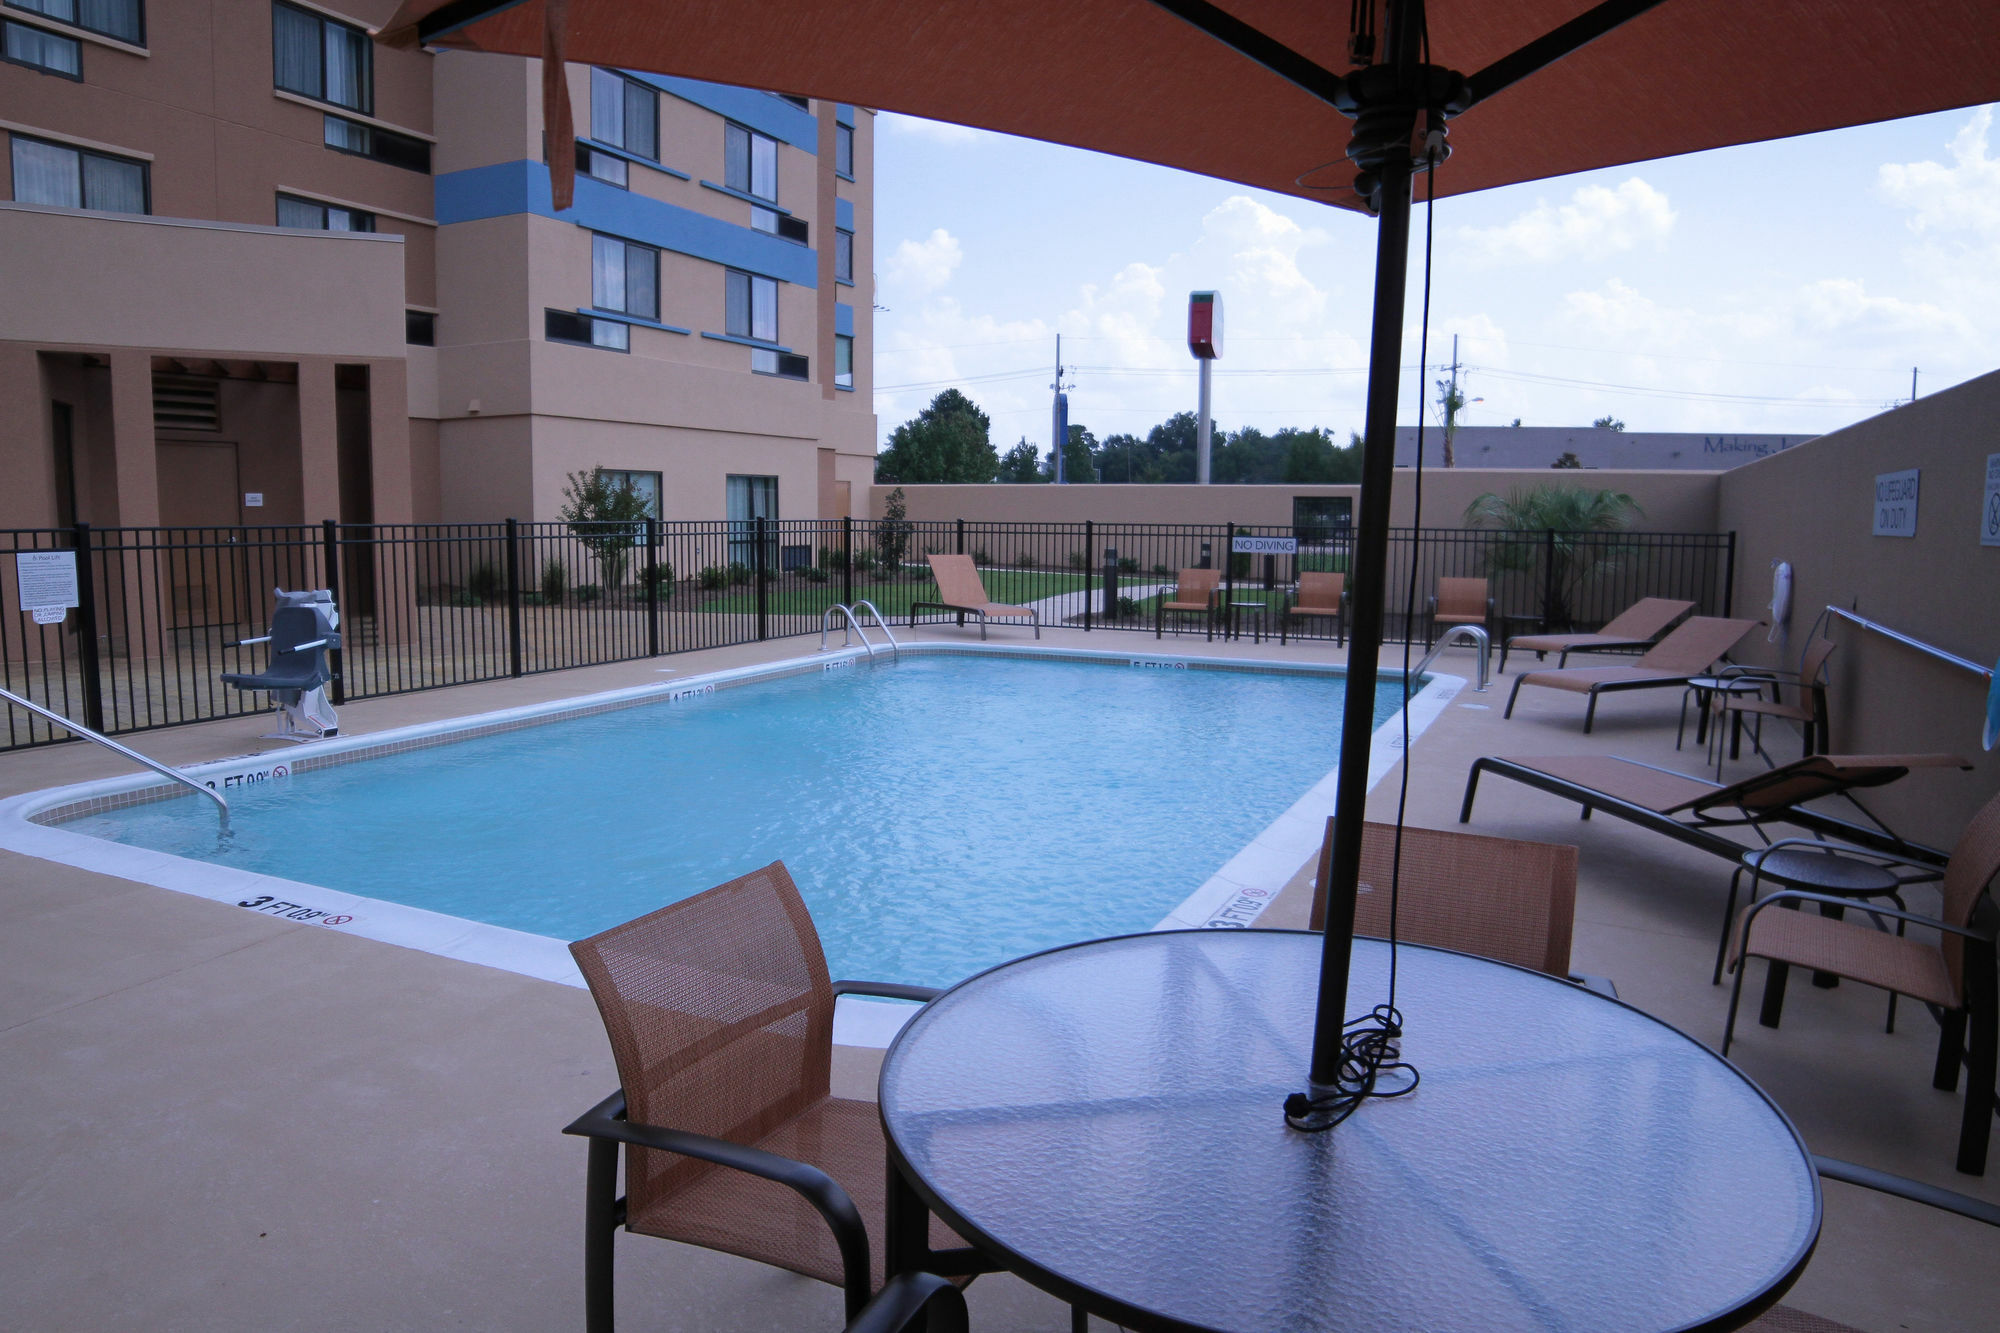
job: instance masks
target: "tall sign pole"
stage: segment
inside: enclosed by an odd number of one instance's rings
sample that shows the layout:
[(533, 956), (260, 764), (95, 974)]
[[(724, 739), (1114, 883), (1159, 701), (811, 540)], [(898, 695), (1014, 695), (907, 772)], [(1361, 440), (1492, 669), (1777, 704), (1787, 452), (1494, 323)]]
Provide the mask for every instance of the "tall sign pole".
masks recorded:
[(1056, 338), (1056, 378), (1051, 387), (1054, 392), (1052, 403), (1052, 480), (1054, 484), (1066, 484), (1065, 459), (1068, 429), (1067, 422), (1067, 404), (1063, 381), (1063, 370), (1060, 354), (1060, 334)]
[(1189, 295), (1188, 345), (1199, 366), (1198, 417), (1196, 451), (1198, 484), (1206, 485), (1211, 483), (1211, 365), (1222, 353), (1223, 329), (1222, 300), (1216, 291), (1196, 291)]

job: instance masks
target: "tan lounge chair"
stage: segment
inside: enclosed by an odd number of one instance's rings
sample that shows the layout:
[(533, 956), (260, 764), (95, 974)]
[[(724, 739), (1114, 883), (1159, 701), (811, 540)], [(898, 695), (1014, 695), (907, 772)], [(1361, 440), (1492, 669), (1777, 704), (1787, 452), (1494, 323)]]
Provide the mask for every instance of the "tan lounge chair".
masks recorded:
[(1491, 619), (1493, 601), (1488, 592), (1488, 580), (1481, 578), (1439, 578), (1437, 592), (1430, 600), (1426, 648), (1434, 642), (1441, 629), (1463, 624), (1486, 627)]
[(1673, 630), (1630, 666), (1604, 666), (1530, 672), (1518, 676), (1503, 717), (1510, 717), (1522, 686), (1532, 684), (1589, 695), (1583, 730), (1590, 733), (1599, 696), (1603, 692), (1685, 686), (1688, 680), (1702, 674), (1761, 623), (1755, 620), (1693, 617)]
[(987, 637), (988, 619), (1016, 620), (1026, 618), (1033, 622), (1037, 640), (1040, 635), (1039, 613), (1034, 608), (993, 603), (989, 598), (972, 557), (960, 554), (932, 554), (927, 557), (940, 592), (937, 601), (913, 601), (910, 608), (910, 624), (915, 627), (919, 610), (930, 609), (956, 614), (960, 625), (967, 614), (977, 616), (982, 640)]
[[(1779, 1023), (1789, 966), (1798, 966), (1847, 978), (1923, 1001), (1939, 1015), (1941, 1030), (1933, 1087), (1955, 1091), (1962, 1063), (1969, 1075), (1956, 1166), (1963, 1174), (1984, 1175), (1995, 1104), (1996, 1064), (2000, 1064), (2000, 995), (1996, 995), (1995, 936), (2000, 914), (1987, 891), (2000, 872), (2000, 795), (1995, 795), (1973, 818), (1951, 852), (1941, 883), (1942, 912), (1931, 917), (1872, 904), (1863, 909), (1871, 918), (1897, 920), (1899, 932), (1800, 910), (1769, 911), (1773, 904), (1796, 909), (1809, 902), (1844, 910), (1851, 901), (1835, 895), (1788, 889), (1773, 893), (1744, 909), (1729, 964), (1736, 974), (1721, 1051), (1729, 1055), (1748, 957), (1769, 959), (1760, 1023), (1775, 1028)], [(1910, 923), (1938, 931), (1937, 940), (1906, 938), (1899, 929)]]
[(1296, 591), (1280, 619), (1281, 643), (1287, 642), (1288, 628), (1294, 617), (1305, 619), (1322, 618), (1334, 621), (1337, 644), (1345, 644), (1345, 575), (1341, 573), (1317, 572), (1303, 572), (1299, 574)]
[(1209, 639), (1213, 637), (1215, 605), (1221, 579), (1220, 571), (1212, 569), (1190, 568), (1179, 570), (1175, 592), (1171, 599), (1164, 598), (1156, 604), (1156, 639), (1161, 638), (1164, 621), (1169, 612), (1178, 615), (1197, 613), (1203, 616), (1207, 624)]
[(1500, 669), (1504, 674), (1508, 652), (1513, 649), (1536, 652), (1538, 656), (1553, 651), (1559, 653), (1558, 668), (1565, 667), (1568, 653), (1647, 646), (1693, 610), (1695, 602), (1661, 598), (1646, 598), (1638, 601), (1593, 633), (1531, 635), (1515, 636), (1503, 642)]

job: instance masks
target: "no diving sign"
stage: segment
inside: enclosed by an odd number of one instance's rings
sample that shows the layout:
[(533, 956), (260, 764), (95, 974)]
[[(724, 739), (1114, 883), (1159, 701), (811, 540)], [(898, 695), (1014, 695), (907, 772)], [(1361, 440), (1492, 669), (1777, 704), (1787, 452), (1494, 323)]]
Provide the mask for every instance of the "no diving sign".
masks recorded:
[(19, 603), (23, 610), (30, 613), (36, 624), (54, 624), (63, 621), (67, 609), (79, 605), (78, 582), (75, 552), (70, 551), (44, 551), (40, 552), (19, 552), (15, 554)]

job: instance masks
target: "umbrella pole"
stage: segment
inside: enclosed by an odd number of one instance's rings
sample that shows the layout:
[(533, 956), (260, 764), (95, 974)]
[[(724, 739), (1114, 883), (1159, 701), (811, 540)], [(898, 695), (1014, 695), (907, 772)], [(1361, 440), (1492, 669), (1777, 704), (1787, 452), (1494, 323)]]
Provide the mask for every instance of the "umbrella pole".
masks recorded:
[(1374, 707), (1386, 598), (1387, 553), (1412, 198), (1412, 163), (1408, 153), (1396, 153), (1380, 166), (1381, 188), (1362, 479), (1349, 580), (1351, 618), (1345, 706), (1334, 815), (1334, 847), (1326, 893), (1325, 933), (1307, 1095), (1315, 1103), (1332, 1097), (1339, 1081), (1362, 835), (1366, 807)]

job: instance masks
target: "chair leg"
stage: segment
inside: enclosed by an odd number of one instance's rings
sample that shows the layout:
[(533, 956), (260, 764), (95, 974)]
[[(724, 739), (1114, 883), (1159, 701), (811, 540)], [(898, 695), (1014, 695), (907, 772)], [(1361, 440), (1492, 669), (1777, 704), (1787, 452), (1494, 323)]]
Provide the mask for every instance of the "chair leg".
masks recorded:
[(1082, 1307), (1072, 1305), (1070, 1313), (1070, 1319), (1071, 1333), (1088, 1333), (1088, 1314)]
[(1996, 1063), (2000, 1063), (2000, 994), (1996, 994), (1995, 957), (1990, 944), (1983, 948), (1968, 945), (1965, 955), (1965, 982), (1970, 1043), (1968, 1049), (1966, 1102), (1956, 1165), (1960, 1173), (1984, 1175), (1995, 1108)]
[(1746, 951), (1737, 960), (1720, 1055), (1727, 1059), (1733, 1039), (1733, 1031), (1739, 1009), (1742, 990), (1748, 967), (1749, 956)]
[(1760, 1026), (1774, 1029), (1779, 1027), (1790, 965), (1772, 960), (1768, 964), (1766, 982), (1759, 1015)]
[(1589, 693), (1583, 730), (1586, 735), (1591, 732), (1594, 720), (1594, 713), (1599, 697), (1596, 690), (1592, 689)]
[(1517, 678), (1515, 684), (1512, 689), (1505, 709), (1503, 713), (1503, 719), (1511, 718), (1512, 711), (1518, 698), (1519, 691), (1526, 680), (1526, 675)]
[(585, 1309), (587, 1333), (611, 1333), (614, 1328), (614, 1277), (616, 1218), (616, 1191), (619, 1144), (605, 1139), (591, 1139), (588, 1150), (585, 1229)]
[(1967, 1022), (1967, 1012), (1961, 1008), (1944, 1012), (1940, 1017), (1940, 1031), (1938, 1049), (1934, 1068), (1933, 1087), (1942, 1091), (1953, 1092), (1957, 1090), (1960, 1067), (1963, 1061)]
[[(1727, 948), (1733, 927), (1736, 903), (1743, 867), (1739, 866), (1731, 879), (1711, 985), (1719, 984)], [(1755, 900), (1756, 881), (1753, 875), (1751, 890), (1751, 902)]]

